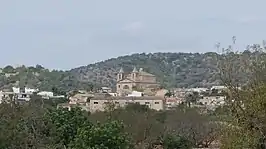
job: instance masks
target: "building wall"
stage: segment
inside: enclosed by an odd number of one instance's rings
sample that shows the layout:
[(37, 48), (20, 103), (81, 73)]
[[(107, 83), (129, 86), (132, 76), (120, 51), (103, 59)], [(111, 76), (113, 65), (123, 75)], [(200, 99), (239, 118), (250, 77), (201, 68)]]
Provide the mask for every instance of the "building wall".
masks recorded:
[(53, 92), (42, 91), (38, 93), (37, 94), (37, 95), (49, 97), (53, 97)]
[(37, 89), (25, 88), (25, 93), (30, 93), (31, 94), (38, 91)]
[(158, 86), (158, 84), (154, 83), (138, 82), (134, 83), (136, 82), (120, 82), (116, 84), (117, 88), (117, 92), (128, 91), (130, 92), (134, 90), (132, 89), (135, 87), (142, 89), (156, 89)]
[(149, 89), (150, 88), (157, 88), (158, 86), (158, 84), (142, 83), (136, 83), (136, 85), (137, 87), (145, 89), (145, 88)]
[(140, 75), (139, 77), (139, 81), (142, 82), (147, 82), (156, 83), (156, 77), (152, 76), (150, 76)]
[(164, 106), (164, 104), (163, 99), (146, 99), (140, 98), (142, 99), (135, 98), (121, 99), (117, 99), (113, 98), (115, 99), (91, 99), (89, 104), (91, 112), (102, 111), (106, 110), (108, 107), (108, 105), (114, 105), (116, 109), (117, 108), (120, 107), (124, 107), (129, 104), (132, 103), (137, 103), (141, 105), (146, 105), (150, 108), (156, 110), (163, 110)]

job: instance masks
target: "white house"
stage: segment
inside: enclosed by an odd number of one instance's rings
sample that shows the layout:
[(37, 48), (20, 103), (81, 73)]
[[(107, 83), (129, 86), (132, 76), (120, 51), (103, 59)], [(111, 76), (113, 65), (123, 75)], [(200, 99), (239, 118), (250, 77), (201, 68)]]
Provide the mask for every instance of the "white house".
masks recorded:
[(38, 92), (38, 89), (33, 89), (25, 87), (25, 93), (28, 94), (33, 94), (34, 92)]
[(21, 93), (20, 92), (20, 88), (14, 87), (12, 87), (13, 92), (17, 94)]
[(141, 92), (136, 91), (132, 91), (132, 93), (127, 96), (130, 97), (142, 97), (143, 95), (143, 93)]
[(40, 92), (36, 94), (43, 97), (49, 97), (47, 98), (52, 97), (53, 97), (53, 92), (43, 91)]
[(212, 86), (211, 91), (212, 89), (221, 90), (226, 89), (226, 87), (224, 86)]

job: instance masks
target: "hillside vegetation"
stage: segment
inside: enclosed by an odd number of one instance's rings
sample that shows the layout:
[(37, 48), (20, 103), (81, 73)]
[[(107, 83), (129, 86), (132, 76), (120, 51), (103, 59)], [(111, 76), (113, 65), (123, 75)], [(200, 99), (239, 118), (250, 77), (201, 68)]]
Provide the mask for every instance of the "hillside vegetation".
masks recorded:
[[(8, 66), (2, 69), (2, 73), (0, 75), (0, 89), (12, 87), (10, 86), (31, 87), (36, 87), (45, 90), (51, 90), (55, 87), (61, 90), (66, 91), (74, 89), (86, 89), (88, 90), (102, 86), (114, 87), (116, 82), (116, 74), (122, 66), (125, 71), (132, 71), (133, 67), (142, 68), (146, 71), (156, 75), (159, 82), (165, 87), (207, 87), (220, 84), (220, 79), (218, 73), (218, 64), (224, 56), (213, 52), (212, 52), (202, 54), (196, 53), (153, 53), (146, 54), (144, 53), (118, 57), (97, 63), (73, 69), (68, 71), (48, 70), (39, 65), (35, 67), (27, 67), (23, 66), (15, 68)], [(246, 51), (240, 54), (231, 53), (230, 55), (234, 58), (234, 63), (241, 66), (241, 58), (250, 59), (256, 54)], [(244, 83), (245, 79), (241, 78)]]
[(46, 69), (39, 65), (36, 65), (36, 67), (30, 67), (22, 66), (15, 68), (11, 66), (7, 66), (1, 70), (0, 77), (0, 88), (3, 89), (9, 89), (14, 86), (17, 87), (23, 87), (38, 88), (41, 90), (45, 90), (52, 91), (54, 87), (61, 91), (66, 91), (78, 88), (83, 88), (87, 89), (91, 86), (90, 83), (86, 82), (80, 82), (68, 71), (64, 71), (50, 70)]
[[(218, 65), (224, 59), (225, 55), (220, 55), (214, 52), (211, 52), (202, 54), (196, 53), (164, 53), (136, 54), (114, 58), (101, 62), (94, 64), (73, 69), (70, 72), (80, 81), (91, 81), (95, 83), (104, 85), (109, 86), (114, 86), (116, 79), (116, 73), (119, 71), (120, 67), (124, 67), (124, 71), (132, 71), (133, 67), (142, 68), (146, 71), (156, 75), (159, 82), (165, 87), (209, 87), (215, 85), (220, 85), (220, 79)], [(248, 51), (244, 52), (239, 54), (233, 53), (228, 54), (226, 57), (230, 56), (232, 60), (233, 59), (236, 66), (240, 67), (241, 63), (241, 60), (245, 59), (246, 60), (252, 59), (256, 53), (252, 53)], [(240, 81), (245, 82), (246, 79), (243, 77)], [(246, 76), (243, 74), (239, 76)]]

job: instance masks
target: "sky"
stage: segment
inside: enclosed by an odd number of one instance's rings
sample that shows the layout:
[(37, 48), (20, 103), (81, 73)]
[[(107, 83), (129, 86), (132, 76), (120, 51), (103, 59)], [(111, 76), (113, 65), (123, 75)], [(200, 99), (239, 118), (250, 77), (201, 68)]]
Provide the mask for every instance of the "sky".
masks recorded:
[(136, 53), (165, 52), (200, 52), (217, 51), (214, 45), (220, 41), (222, 47), (227, 47), (232, 41), (232, 36), (236, 36), (236, 47), (243, 50), (248, 44), (259, 43), (266, 39), (265, 29), (266, 25), (265, 0), (165, 0), (60, 0), (0, 0), (0, 67), (7, 65), (34, 65), (39, 64), (51, 69), (62, 69), (64, 70), (97, 62), (119, 56)]

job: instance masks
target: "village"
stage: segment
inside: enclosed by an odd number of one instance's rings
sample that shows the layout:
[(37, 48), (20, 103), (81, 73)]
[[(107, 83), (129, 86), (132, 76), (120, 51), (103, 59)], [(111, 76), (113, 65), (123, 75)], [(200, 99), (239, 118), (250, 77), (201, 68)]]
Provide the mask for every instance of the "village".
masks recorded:
[(131, 103), (145, 105), (152, 109), (159, 111), (160, 110), (168, 110), (176, 107), (181, 104), (186, 104), (190, 106), (203, 107), (208, 110), (215, 110), (216, 108), (225, 104), (225, 97), (223, 93), (227, 88), (223, 86), (213, 86), (210, 88), (176, 88), (168, 89), (160, 88), (160, 85), (157, 83), (156, 76), (145, 71), (141, 68), (137, 69), (135, 66), (131, 72), (124, 72), (123, 68), (117, 73), (117, 77), (116, 90), (114, 91), (108, 87), (101, 87), (100, 91), (94, 92), (82, 90), (74, 91), (69, 92), (66, 97), (63, 95), (54, 95), (54, 93), (50, 91), (39, 91), (39, 89), (23, 88), (12, 87), (12, 91), (6, 91), (4, 90), (0, 91), (0, 103), (5, 102), (9, 102), (13, 100), (20, 102), (25, 102), (30, 101), (31, 95), (35, 94), (40, 96), (45, 99), (67, 98), (69, 102), (65, 103), (58, 104), (57, 108), (66, 108), (70, 109), (74, 107), (79, 107), (84, 110), (92, 112), (101, 111), (105, 111), (111, 104), (115, 108), (119, 107), (123, 107)]

